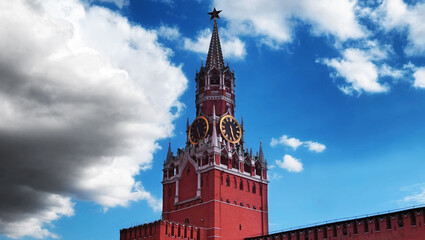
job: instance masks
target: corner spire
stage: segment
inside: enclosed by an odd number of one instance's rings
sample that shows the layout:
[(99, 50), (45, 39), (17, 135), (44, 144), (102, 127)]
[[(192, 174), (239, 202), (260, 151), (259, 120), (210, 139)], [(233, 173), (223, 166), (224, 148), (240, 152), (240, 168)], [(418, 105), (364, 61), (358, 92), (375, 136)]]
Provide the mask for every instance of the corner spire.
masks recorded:
[(169, 140), (169, 145), (166, 159), (164, 164), (169, 162), (170, 160), (171, 162), (174, 158), (173, 154), (171, 150), (171, 140)]
[(260, 138), (260, 144), (259, 155), (259, 159), (261, 163), (264, 163), (264, 156), (262, 146), (262, 142)]
[(221, 11), (222, 10), (218, 11), (214, 8), (213, 12), (208, 13), (211, 15), (211, 19), (214, 19), (214, 23), (213, 32), (211, 38), (209, 49), (206, 62), (206, 68), (209, 69), (215, 67), (221, 70), (224, 66), (224, 62), (221, 47), (218, 31), (217, 27), (217, 23), (216, 19), (220, 17), (218, 15)]

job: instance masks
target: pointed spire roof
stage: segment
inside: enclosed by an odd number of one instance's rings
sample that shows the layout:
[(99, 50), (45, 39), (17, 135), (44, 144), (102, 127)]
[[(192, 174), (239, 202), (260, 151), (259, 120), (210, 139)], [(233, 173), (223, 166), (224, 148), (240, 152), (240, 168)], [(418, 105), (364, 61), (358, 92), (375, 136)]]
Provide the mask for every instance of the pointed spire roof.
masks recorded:
[(259, 159), (262, 164), (264, 161), (264, 156), (262, 146), (262, 142), (260, 138), (260, 144), (259, 155)]
[(172, 160), (174, 159), (173, 152), (172, 154), (171, 147), (171, 142), (169, 139), (169, 144), (168, 151), (165, 163), (167, 163)]
[(224, 63), (221, 46), (217, 27), (217, 23), (216, 18), (219, 18), (218, 13), (222, 11), (216, 11), (215, 7), (213, 11), (214, 12), (208, 13), (213, 16), (210, 18), (213, 19), (214, 17), (214, 25), (208, 52), (206, 63), (206, 65), (205, 65), (208, 70), (213, 68), (214, 67), (221, 69), (224, 67)]

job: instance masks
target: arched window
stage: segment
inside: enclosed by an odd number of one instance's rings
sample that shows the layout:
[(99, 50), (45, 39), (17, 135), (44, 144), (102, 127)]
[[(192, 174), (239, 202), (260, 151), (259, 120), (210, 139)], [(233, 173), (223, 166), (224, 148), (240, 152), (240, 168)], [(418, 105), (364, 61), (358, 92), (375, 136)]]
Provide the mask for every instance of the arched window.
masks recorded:
[(199, 79), (198, 86), (199, 86), (198, 89), (200, 90), (204, 88), (205, 86), (205, 79), (204, 75), (201, 75)]
[(241, 178), (240, 183), (239, 187), (241, 191), (242, 189), (243, 191), (243, 181)]
[(255, 167), (255, 173), (257, 176), (261, 176), (261, 164), (257, 161), (256, 160)]
[(255, 182), (253, 182), (252, 191), (252, 193), (256, 193), (256, 186)]
[(232, 164), (232, 168), (235, 169), (239, 169), (239, 160), (237, 156), (236, 155), (233, 157)]
[(346, 236), (347, 234), (347, 228), (346, 223), (343, 223), (343, 229), (342, 227), (343, 236)]
[(237, 186), (237, 181), (235, 176), (234, 178), (234, 187), (236, 190)]
[(250, 185), (248, 180), (247, 182), (247, 190), (249, 193), (250, 189)]
[(230, 179), (228, 175), (227, 174), (226, 181), (226, 186), (230, 186)]
[(213, 85), (219, 85), (220, 83), (220, 77), (218, 71), (213, 71), (210, 76), (210, 84)]
[(327, 238), (328, 237), (327, 232), (327, 227), (325, 227), (327, 226), (323, 227), (323, 238)]
[(221, 154), (220, 163), (227, 166), (228, 164), (228, 162), (227, 153), (223, 150)]
[(226, 74), (225, 77), (225, 86), (230, 89), (231, 87), (231, 76), (228, 74)]
[(335, 225), (333, 227), (333, 237), (337, 237), (337, 229)]
[(251, 164), (249, 159), (245, 159), (244, 166), (244, 172), (251, 173)]
[(174, 164), (171, 164), (170, 168), (169, 171), (170, 169), (169, 176), (171, 177), (175, 175), (175, 169)]

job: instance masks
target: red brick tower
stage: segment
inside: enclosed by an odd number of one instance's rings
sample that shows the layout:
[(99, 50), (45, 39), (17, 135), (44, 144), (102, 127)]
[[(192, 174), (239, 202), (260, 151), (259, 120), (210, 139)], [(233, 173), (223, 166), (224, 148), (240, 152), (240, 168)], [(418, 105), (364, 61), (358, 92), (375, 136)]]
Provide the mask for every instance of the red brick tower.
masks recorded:
[(163, 191), (163, 220), (198, 226), (203, 229), (201, 239), (214, 239), (239, 240), (250, 236), (268, 233), (267, 165), (260, 142), (259, 152), (255, 155), (245, 149), (243, 137), (243, 119), (242, 127), (234, 117), (235, 101), (234, 89), (235, 85), (234, 73), (224, 64), (216, 21), (219, 11), (215, 10), (209, 14), (214, 21), (214, 25), (206, 63), (196, 75), (196, 101), (197, 117), (190, 126), (188, 121), (187, 131), (188, 139), (185, 148), (177, 150), (176, 156), (169, 150), (164, 164)]

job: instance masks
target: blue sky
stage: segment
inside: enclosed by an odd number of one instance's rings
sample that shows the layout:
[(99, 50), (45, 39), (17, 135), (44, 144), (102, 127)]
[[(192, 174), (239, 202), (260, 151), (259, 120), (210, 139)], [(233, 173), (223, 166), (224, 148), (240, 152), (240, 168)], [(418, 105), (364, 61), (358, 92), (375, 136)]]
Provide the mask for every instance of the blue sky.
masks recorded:
[(0, 0), (0, 143), (1, 167), (0, 228), (1, 239), (119, 239), (119, 229), (158, 220), (161, 214), (162, 181), (162, 166), (170, 139), (173, 152), (184, 146), (187, 117), (191, 122), (195, 117), (195, 72), (205, 60), (213, 23), (207, 14), (214, 7), (222, 11), (218, 23), (224, 58), (236, 72), (236, 118), (244, 118), (246, 145), (256, 153), (261, 139), (269, 168), (269, 219), (271, 231), (333, 219), (383, 211), (425, 203), (425, 139), (425, 28), (425, 1), (384, 0), (380, 1), (320, 0), (285, 1), (277, 0), (233, 0), (194, 1), (160, 0), (132, 1), (126, 0), (12, 1)]

